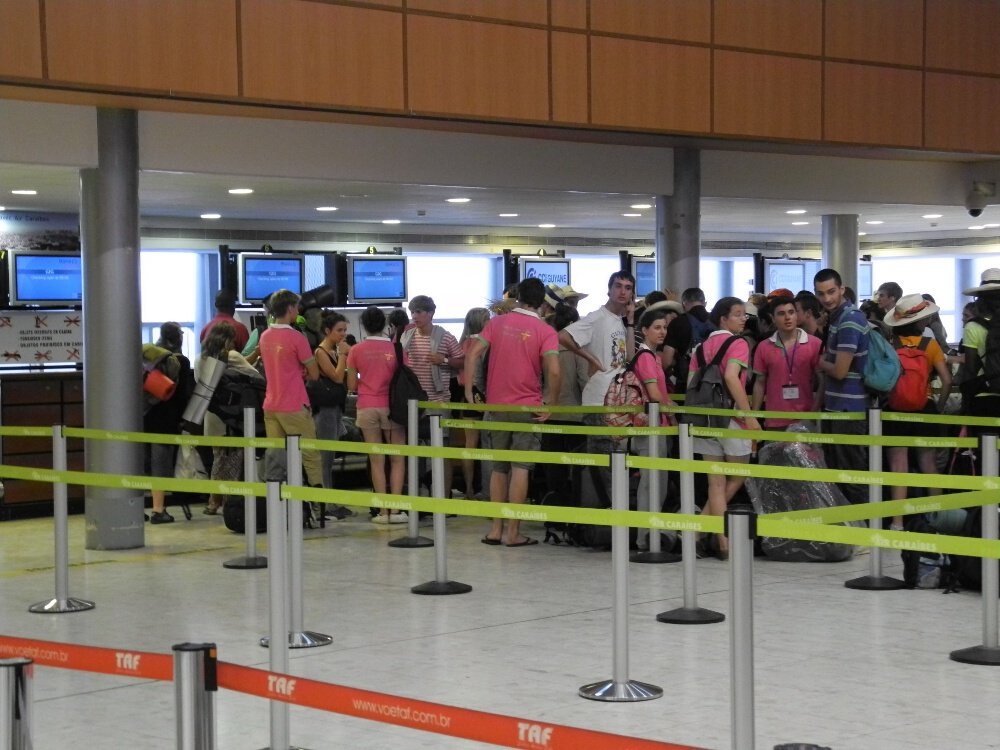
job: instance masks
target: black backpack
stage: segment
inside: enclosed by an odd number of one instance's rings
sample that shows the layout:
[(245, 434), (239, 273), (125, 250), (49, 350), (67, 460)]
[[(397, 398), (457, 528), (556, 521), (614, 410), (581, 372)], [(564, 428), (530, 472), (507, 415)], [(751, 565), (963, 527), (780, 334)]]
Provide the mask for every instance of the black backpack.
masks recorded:
[[(688, 383), (684, 405), (690, 407), (721, 409), (733, 409), (733, 400), (724, 381), (724, 373), (721, 365), (730, 346), (742, 337), (733, 335), (728, 337), (722, 344), (716, 354), (710, 362), (706, 362), (702, 344), (697, 347), (694, 354), (698, 369)], [(703, 427), (724, 428), (729, 425), (729, 417), (694, 414), (684, 414), (681, 419), (692, 426)]]
[(389, 416), (392, 421), (408, 429), (409, 425), (408, 402), (413, 399), (420, 401), (426, 401), (428, 397), (426, 392), (422, 387), (416, 375), (409, 367), (404, 364), (402, 346), (397, 339), (395, 346), (397, 361), (397, 367), (390, 381), (389, 390)]

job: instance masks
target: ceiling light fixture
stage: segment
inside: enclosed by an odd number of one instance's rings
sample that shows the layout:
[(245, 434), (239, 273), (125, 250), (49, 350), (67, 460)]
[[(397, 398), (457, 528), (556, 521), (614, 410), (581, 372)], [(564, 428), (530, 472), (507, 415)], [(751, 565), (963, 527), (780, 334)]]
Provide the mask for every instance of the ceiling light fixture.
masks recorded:
[(789, 215), (798, 215), (805, 214), (807, 211), (803, 209), (795, 209), (791, 210), (787, 210), (785, 213)]
[(14, 189), (10, 192), (15, 195), (24, 195), (26, 196), (37, 195), (37, 191), (32, 189)]
[(333, 206), (321, 206), (316, 208), (316, 211), (321, 212), (328, 212), (337, 211), (339, 207)]
[(4, 211), (7, 209), (3, 206), (0, 206), (0, 211)]
[(868, 225), (880, 225), (884, 223), (884, 221), (880, 220), (871, 220), (864, 222)]
[(471, 199), (466, 197), (457, 197), (453, 198), (446, 199), (446, 202), (454, 204), (462, 204), (470, 202)]
[(981, 230), (985, 228), (983, 225), (974, 225), (967, 228), (970, 230)]
[(520, 215), (516, 213), (501, 213), (497, 215), (500, 217), (507, 218), (509, 218), (518, 217)]
[(387, 219), (382, 221), (383, 224), (392, 225), (396, 225), (401, 223), (401, 221), (397, 219)]
[(858, 232), (858, 236), (866, 236), (868, 232), (860, 231)]
[(622, 216), (625, 217), (642, 217), (642, 213), (623, 213)]
[(810, 222), (806, 221), (797, 221), (790, 223), (794, 226), (802, 226), (809, 225)]
[[(1000, 228), (1000, 223), (988, 223), (983, 225), (984, 228)], [(2, 210), (2, 207), (0, 207), (0, 210)]]
[(206, 213), (200, 215), (200, 218), (206, 220), (216, 220), (221, 218), (221, 214), (215, 213)]
[(942, 218), (942, 214), (933, 213), (931, 214), (926, 214), (921, 217), (924, 219), (935, 219)]
[(555, 224), (548, 223), (538, 224), (538, 228), (555, 228)]
[(228, 190), (228, 194), (239, 195), (247, 195), (251, 194), (255, 191), (250, 188), (233, 188)]
[(629, 208), (641, 210), (648, 209), (652, 208), (652, 204), (646, 203), (640, 203), (636, 204), (632, 204)]

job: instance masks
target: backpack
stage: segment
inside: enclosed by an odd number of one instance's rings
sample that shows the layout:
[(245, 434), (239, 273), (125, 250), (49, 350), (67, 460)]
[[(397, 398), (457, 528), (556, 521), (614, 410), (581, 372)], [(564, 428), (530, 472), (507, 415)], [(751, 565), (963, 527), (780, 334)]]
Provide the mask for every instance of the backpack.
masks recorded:
[[(437, 353), (447, 331), (441, 326), (434, 324), (432, 328), (430, 339), (430, 353)], [(441, 368), (447, 365), (438, 365), (436, 366), (431, 366), (431, 373), (433, 386), (436, 392), (442, 392), (445, 388), (446, 384), (441, 373)], [(398, 339), (402, 349), (408, 351), (411, 342), (416, 332), (416, 328), (407, 328)], [(400, 356), (398, 361), (403, 362), (402, 356)], [(426, 400), (426, 395), (425, 398), (420, 400)]]
[(243, 408), (252, 407), (255, 411), (255, 430), (258, 436), (262, 436), (264, 432), (263, 404), (266, 393), (266, 382), (261, 378), (256, 378), (231, 368), (225, 368), (211, 396), (207, 410), (216, 415), (227, 426), (229, 434), (247, 437), (243, 433)]
[(930, 342), (929, 337), (923, 337), (917, 346), (904, 346), (897, 337), (894, 342), (895, 350), (900, 362), (901, 370), (896, 383), (888, 397), (888, 406), (895, 411), (917, 412), (923, 409), (927, 401), (927, 386), (930, 374), (930, 363), (926, 354), (926, 350)]
[[(617, 373), (611, 381), (604, 399), (604, 406), (634, 406), (645, 407), (649, 400), (646, 388), (635, 372), (634, 368), (639, 357), (644, 353), (654, 354), (650, 349), (640, 349), (626, 365), (622, 370)], [(641, 427), (648, 426), (648, 414), (645, 410), (637, 413), (629, 412), (611, 412), (604, 415), (605, 424), (610, 427)], [(613, 440), (618, 444), (624, 440), (624, 436), (613, 436)]]
[(391, 378), (389, 386), (389, 416), (392, 421), (408, 429), (409, 425), (408, 402), (413, 399), (420, 401), (426, 401), (428, 397), (414, 372), (404, 364), (402, 346), (398, 340), (394, 343), (397, 360), (397, 367)]
[[(868, 354), (863, 371), (863, 382), (867, 388), (882, 394), (891, 392), (900, 376), (901, 370), (900, 359), (895, 350), (891, 345), (878, 331), (874, 331), (870, 328), (868, 332), (869, 340)], [(923, 387), (926, 388), (926, 379)]]
[(989, 320), (977, 317), (973, 320), (986, 328), (987, 334), (985, 351), (981, 364), (983, 372), (968, 383), (963, 383), (962, 388), (963, 395), (976, 395), (980, 393), (1000, 393), (1000, 314)]
[(709, 335), (717, 329), (709, 319), (701, 320), (689, 312), (685, 314), (689, 320), (692, 334), (690, 348), (692, 352), (694, 348), (702, 343), (707, 339)]
[[(685, 406), (702, 408), (733, 409), (733, 400), (725, 384), (722, 363), (729, 348), (734, 342), (742, 337), (730, 336), (722, 344), (719, 350), (710, 362), (706, 362), (702, 344), (693, 353), (699, 368), (689, 380), (686, 395)], [(683, 414), (683, 421), (693, 426), (723, 428), (728, 427), (730, 417), (713, 416), (694, 414)]]
[(151, 343), (142, 345), (144, 413), (149, 411), (153, 407), (164, 401), (170, 400), (174, 395), (177, 389), (178, 383), (183, 375), (181, 361), (176, 354), (167, 349)]

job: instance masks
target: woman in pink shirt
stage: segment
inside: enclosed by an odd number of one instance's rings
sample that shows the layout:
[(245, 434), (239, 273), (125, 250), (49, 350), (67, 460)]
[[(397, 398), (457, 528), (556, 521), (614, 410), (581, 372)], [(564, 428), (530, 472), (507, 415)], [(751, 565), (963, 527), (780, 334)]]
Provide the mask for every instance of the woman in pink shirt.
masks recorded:
[[(350, 349), (347, 359), (347, 389), (358, 393), (356, 426), (361, 430), (366, 442), (400, 444), (405, 443), (405, 429), (389, 419), (389, 385), (397, 366), (397, 361), (394, 344), (384, 334), (386, 319), (384, 312), (375, 306), (370, 306), (362, 313), (360, 321), (368, 337)], [(377, 454), (369, 455), (373, 490), (377, 494), (386, 494), (385, 456)], [(402, 494), (405, 472), (404, 456), (390, 456), (389, 491), (393, 494)], [(384, 508), (371, 520), (378, 524), (401, 523), (408, 521), (406, 512), (391, 513)]]

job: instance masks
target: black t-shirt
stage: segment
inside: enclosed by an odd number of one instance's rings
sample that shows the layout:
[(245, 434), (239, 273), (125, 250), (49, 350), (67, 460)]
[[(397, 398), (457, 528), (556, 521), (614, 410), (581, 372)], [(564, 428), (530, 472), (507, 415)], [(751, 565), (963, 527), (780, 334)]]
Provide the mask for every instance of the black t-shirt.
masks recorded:
[(672, 348), (676, 351), (676, 356), (683, 356), (687, 351), (690, 345), (692, 334), (690, 321), (686, 314), (684, 315), (679, 315), (670, 322), (665, 339), (664, 345)]

